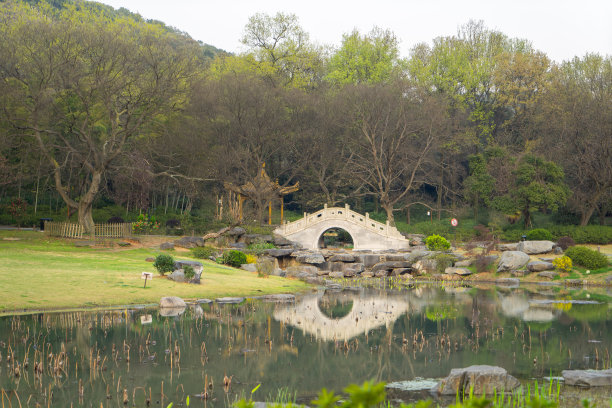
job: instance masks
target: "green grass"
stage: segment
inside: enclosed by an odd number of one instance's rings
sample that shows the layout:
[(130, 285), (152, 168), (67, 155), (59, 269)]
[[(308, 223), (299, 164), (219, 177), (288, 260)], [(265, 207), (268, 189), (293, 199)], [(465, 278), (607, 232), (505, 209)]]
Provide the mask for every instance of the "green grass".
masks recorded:
[[(223, 296), (251, 296), (271, 293), (292, 292), (303, 290), (309, 286), (300, 281), (276, 277), (258, 278), (256, 274), (205, 261), (201, 285), (177, 283), (158, 276), (151, 262), (146, 262), (145, 258), (157, 256), (161, 251), (146, 248), (136, 249), (115, 249), (77, 248), (72, 241), (51, 239), (38, 232), (20, 231), (0, 231), (0, 311), (86, 307), (157, 303), (163, 296), (178, 296), (185, 299), (212, 298)], [(147, 289), (143, 288), (144, 280), (140, 279), (143, 271), (154, 272), (154, 280), (147, 282)], [(172, 253), (176, 259), (194, 259), (189, 254)]]

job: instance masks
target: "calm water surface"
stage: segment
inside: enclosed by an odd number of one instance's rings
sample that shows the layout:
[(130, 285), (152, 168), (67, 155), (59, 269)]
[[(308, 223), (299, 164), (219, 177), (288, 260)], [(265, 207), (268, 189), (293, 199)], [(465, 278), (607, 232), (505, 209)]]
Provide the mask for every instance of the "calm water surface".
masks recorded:
[[(602, 291), (598, 293), (554, 287), (509, 289), (419, 286), (392, 290), (360, 289), (315, 292), (297, 298), (295, 303), (277, 304), (251, 300), (239, 305), (212, 305), (192, 306), (179, 316), (162, 316), (157, 308), (98, 312), (50, 313), (0, 317), (0, 384), (6, 402), (10, 396), (13, 406), (36, 407), (122, 407), (126, 397), (130, 406), (145, 406), (148, 398), (151, 406), (181, 405), (190, 394), (191, 406), (224, 406), (262, 383), (253, 396), (256, 401), (276, 397), (279, 389), (297, 396), (299, 401), (308, 402), (323, 387), (339, 392), (348, 384), (370, 380), (390, 382), (443, 377), (453, 368), (479, 364), (499, 365), (524, 382), (560, 375), (562, 369), (609, 368), (612, 345), (612, 294)], [(600, 390), (594, 393), (607, 402), (612, 390)], [(223, 376), (231, 377), (231, 388), (224, 389)], [(207, 401), (193, 397), (206, 391), (210, 395)]]

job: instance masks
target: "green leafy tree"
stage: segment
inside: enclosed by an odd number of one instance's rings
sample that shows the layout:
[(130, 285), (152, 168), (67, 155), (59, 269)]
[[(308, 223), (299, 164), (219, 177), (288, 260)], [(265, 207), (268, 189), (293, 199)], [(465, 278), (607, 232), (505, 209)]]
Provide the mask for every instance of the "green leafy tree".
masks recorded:
[(375, 83), (387, 82), (400, 74), (403, 63), (399, 57), (398, 40), (392, 32), (375, 27), (368, 35), (362, 35), (356, 30), (349, 34), (344, 34), (341, 47), (332, 56), (329, 62), (327, 78), (331, 83), (342, 85), (346, 84)]

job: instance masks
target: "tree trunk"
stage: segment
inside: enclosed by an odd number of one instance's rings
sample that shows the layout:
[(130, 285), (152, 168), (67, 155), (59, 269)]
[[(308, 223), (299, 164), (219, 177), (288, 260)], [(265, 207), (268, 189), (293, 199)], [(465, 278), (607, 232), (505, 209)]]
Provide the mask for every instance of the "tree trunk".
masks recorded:
[(525, 229), (529, 228), (532, 224), (531, 219), (531, 215), (528, 207), (527, 207), (523, 209), (524, 223), (524, 227)]
[(391, 226), (395, 226), (393, 210), (393, 204), (391, 204), (381, 203), (381, 205), (385, 211), (387, 216), (387, 220)]
[(98, 193), (102, 177), (102, 171), (97, 170), (93, 172), (92, 177), (88, 191), (83, 195), (78, 203), (78, 220), (80, 225), (83, 226), (85, 233), (93, 236), (95, 232), (92, 211), (93, 203)]
[(582, 212), (581, 215), (580, 226), (586, 226), (589, 222), (593, 214), (596, 207), (595, 205), (590, 205), (585, 212)]

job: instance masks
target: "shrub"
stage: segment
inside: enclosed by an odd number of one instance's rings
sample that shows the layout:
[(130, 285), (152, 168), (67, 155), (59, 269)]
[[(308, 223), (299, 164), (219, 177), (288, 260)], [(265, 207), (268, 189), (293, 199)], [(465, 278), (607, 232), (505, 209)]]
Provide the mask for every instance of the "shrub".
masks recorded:
[(573, 264), (572, 263), (572, 259), (567, 256), (563, 256), (558, 258), (555, 258), (552, 262), (556, 269), (563, 272), (570, 272), (572, 269)]
[(167, 228), (176, 228), (180, 227), (181, 224), (179, 220), (175, 219), (168, 219), (165, 224)]
[(167, 272), (172, 272), (174, 269), (174, 259), (171, 255), (167, 255), (161, 254), (156, 257), (153, 265), (157, 270), (159, 274), (163, 276)]
[(495, 262), (494, 257), (482, 255), (476, 258), (474, 262), (474, 266), (476, 270), (477, 273), (487, 272), (488, 271), (492, 271)]
[(236, 250), (231, 250), (224, 254), (223, 259), (223, 263), (227, 265), (232, 266), (237, 268), (246, 263), (246, 256), (243, 252)]
[(439, 235), (432, 235), (427, 237), (425, 242), (428, 249), (432, 251), (439, 251), (448, 250), (450, 247), (450, 242), (445, 238)]
[(204, 246), (202, 247), (196, 247), (191, 249), (192, 255), (194, 257), (200, 259), (207, 259), (214, 255), (216, 251), (215, 248), (208, 246)]
[(581, 246), (576, 246), (569, 248), (566, 252), (566, 256), (570, 258), (574, 263), (582, 266), (589, 269), (597, 269), (605, 267), (608, 265), (608, 260), (606, 256), (597, 251)]
[(438, 273), (444, 273), (447, 267), (452, 267), (455, 260), (455, 256), (448, 254), (437, 254), (430, 258), (436, 260), (436, 269)]
[(528, 231), (526, 235), (528, 240), (549, 240), (547, 241), (553, 240), (553, 236), (552, 235), (548, 230), (540, 228), (536, 229), (535, 229)]
[(194, 278), (195, 274), (195, 272), (192, 266), (188, 265), (185, 265), (183, 268), (184, 273), (185, 277), (186, 280), (190, 280)]
[(107, 221), (108, 224), (116, 224), (123, 223), (125, 222), (123, 218), (119, 216), (112, 216), (114, 217), (110, 217)]
[(562, 236), (564, 237), (560, 237), (557, 241), (557, 245), (564, 251), (565, 251), (570, 247), (575, 246), (575, 242), (571, 237), (567, 236)]

